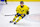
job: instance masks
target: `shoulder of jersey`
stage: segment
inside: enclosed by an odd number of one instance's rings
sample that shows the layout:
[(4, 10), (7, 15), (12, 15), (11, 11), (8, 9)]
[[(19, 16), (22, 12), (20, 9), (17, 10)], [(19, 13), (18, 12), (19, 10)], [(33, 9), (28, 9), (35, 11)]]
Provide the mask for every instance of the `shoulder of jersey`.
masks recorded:
[(16, 6), (19, 7), (20, 7), (20, 5)]

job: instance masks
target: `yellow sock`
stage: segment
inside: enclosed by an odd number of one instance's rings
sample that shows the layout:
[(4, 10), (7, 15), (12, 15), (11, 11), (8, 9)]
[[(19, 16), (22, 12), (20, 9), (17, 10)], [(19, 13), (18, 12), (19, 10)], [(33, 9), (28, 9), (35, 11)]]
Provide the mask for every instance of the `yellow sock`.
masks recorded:
[(17, 22), (22, 19), (21, 15), (16, 22)]
[(17, 16), (16, 15), (12, 21), (14, 22), (16, 20)]

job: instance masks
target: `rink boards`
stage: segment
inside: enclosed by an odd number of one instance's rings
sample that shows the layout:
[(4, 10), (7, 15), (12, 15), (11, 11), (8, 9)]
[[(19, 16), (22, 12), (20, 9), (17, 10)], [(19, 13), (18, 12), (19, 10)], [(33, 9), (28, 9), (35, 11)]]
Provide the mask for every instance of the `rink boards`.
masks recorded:
[[(17, 1), (16, 2), (20, 1), (31, 2), (40, 2), (40, 0), (7, 0), (9, 3), (9, 1), (12, 2), (12, 1), (14, 2)], [(4, 1), (5, 0), (0, 0), (0, 1)]]
[(10, 2), (15, 1), (21, 1), (32, 2), (39, 2), (40, 0), (6, 0), (8, 1), (12, 1)]

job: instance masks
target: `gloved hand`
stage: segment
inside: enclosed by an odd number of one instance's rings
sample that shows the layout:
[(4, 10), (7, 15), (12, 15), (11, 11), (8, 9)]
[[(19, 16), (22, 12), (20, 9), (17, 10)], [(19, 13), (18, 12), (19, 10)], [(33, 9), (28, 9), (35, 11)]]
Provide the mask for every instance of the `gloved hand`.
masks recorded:
[(29, 15), (29, 11), (27, 11), (27, 15)]

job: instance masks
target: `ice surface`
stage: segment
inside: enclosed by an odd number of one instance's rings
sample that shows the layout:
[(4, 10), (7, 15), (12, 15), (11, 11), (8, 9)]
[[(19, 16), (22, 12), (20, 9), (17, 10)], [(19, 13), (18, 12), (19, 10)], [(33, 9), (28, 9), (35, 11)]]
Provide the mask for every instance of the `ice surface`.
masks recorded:
[[(25, 5), (28, 5), (30, 7), (30, 15), (29, 16), (27, 16), (24, 19), (20, 20), (15, 26), (13, 23), (12, 24), (8, 22), (11, 21), (14, 18), (14, 15), (13, 14), (16, 14), (16, 11), (15, 11), (17, 6), (19, 5), (19, 2), (16, 3), (16, 2), (8, 2), (8, 4), (7, 5), (0, 5), (0, 9), (1, 11), (0, 11), (0, 27), (40, 27), (40, 2), (25, 2)], [(6, 14), (6, 15), (13, 15), (13, 16), (4, 16)], [(36, 22), (35, 19), (36, 19)], [(29, 17), (30, 16), (30, 18)], [(36, 14), (36, 15), (35, 14)], [(37, 19), (36, 18), (37, 18)]]

